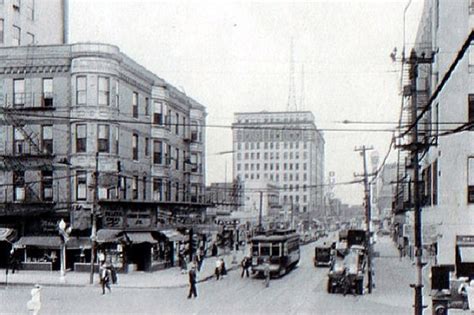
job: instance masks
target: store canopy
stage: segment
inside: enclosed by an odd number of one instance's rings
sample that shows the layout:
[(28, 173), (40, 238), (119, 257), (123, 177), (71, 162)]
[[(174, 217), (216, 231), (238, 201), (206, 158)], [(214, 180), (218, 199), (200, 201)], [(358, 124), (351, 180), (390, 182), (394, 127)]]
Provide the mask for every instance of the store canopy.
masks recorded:
[(165, 230), (157, 231), (160, 233), (164, 235), (170, 241), (183, 241), (185, 240), (185, 236), (180, 233), (176, 230), (172, 229), (167, 229), (169, 230)]
[(18, 241), (14, 243), (14, 247), (17, 248), (23, 248), (28, 246), (32, 246), (41, 248), (52, 249), (59, 249), (61, 246), (61, 238), (58, 236), (22, 236)]
[(97, 233), (97, 242), (100, 243), (116, 243), (121, 241), (122, 239), (123, 231), (121, 230), (104, 229), (100, 229)]
[(461, 257), (461, 261), (464, 263), (474, 263), (474, 247), (472, 246), (459, 246), (459, 252)]
[(0, 228), (0, 241), (5, 241), (11, 243), (16, 236), (16, 230), (9, 228)]
[(152, 236), (150, 232), (127, 232), (126, 235), (129, 240), (134, 244), (148, 243), (152, 244), (156, 244), (158, 242)]
[(68, 240), (67, 245), (66, 244), (67, 249), (91, 249), (91, 242), (89, 237), (73, 237)]

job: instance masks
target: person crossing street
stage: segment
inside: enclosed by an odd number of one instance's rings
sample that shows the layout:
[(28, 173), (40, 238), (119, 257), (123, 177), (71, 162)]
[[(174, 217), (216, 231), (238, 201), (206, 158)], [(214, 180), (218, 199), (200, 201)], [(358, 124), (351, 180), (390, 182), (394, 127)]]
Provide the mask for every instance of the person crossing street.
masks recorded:
[(193, 265), (190, 270), (188, 274), (189, 274), (189, 282), (190, 288), (188, 296), (188, 299), (190, 299), (193, 295), (196, 299), (197, 295), (196, 282), (197, 282), (196, 277), (196, 267)]

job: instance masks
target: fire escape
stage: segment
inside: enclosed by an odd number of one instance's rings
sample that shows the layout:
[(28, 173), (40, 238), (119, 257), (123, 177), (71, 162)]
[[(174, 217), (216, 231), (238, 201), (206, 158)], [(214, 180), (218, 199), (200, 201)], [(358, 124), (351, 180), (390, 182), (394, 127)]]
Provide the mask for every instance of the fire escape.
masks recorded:
[[(41, 125), (37, 119), (43, 119), (46, 112), (54, 110), (52, 93), (25, 93), (24, 85), (28, 77), (23, 79), (13, 81), (19, 89), (11, 95), (5, 95), (3, 101), (0, 105), (0, 121), (4, 127), (3, 150), (0, 150), (0, 170), (4, 175), (4, 185), (0, 186), (4, 197), (0, 201), (0, 216), (28, 216), (51, 211), (55, 203), (53, 199), (53, 159), (52, 136), (48, 139), (41, 138), (35, 128), (41, 132)], [(32, 73), (32, 61), (28, 56), (30, 55), (28, 50), (25, 66), (25, 73)], [(52, 134), (52, 125), (50, 130)]]

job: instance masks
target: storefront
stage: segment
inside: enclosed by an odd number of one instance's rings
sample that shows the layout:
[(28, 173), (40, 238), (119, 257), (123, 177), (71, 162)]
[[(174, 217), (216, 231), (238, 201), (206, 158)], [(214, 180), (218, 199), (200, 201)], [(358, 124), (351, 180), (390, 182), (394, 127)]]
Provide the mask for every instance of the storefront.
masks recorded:
[[(44, 270), (55, 271), (60, 269), (60, 251), (63, 244), (61, 238), (58, 236), (23, 236), (16, 242), (15, 242), (13, 247), (15, 256), (20, 258), (22, 268), (28, 270)], [(74, 264), (79, 258), (81, 252), (91, 248), (90, 239), (86, 237), (71, 237), (66, 244), (66, 268), (74, 271)]]
[(458, 278), (463, 277), (467, 277), (472, 280), (474, 277), (474, 235), (457, 235), (456, 238), (456, 274)]
[(15, 239), (17, 234), (15, 229), (7, 228), (0, 228), (0, 268), (5, 268), (8, 266), (10, 258), (10, 253), (12, 249), (12, 244)]

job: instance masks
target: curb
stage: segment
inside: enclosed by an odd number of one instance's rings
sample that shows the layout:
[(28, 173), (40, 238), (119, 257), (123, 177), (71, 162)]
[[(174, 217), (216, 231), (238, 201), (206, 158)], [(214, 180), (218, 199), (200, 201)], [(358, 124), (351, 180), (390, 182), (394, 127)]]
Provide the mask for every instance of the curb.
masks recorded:
[[(119, 284), (114, 286), (117, 288), (132, 289), (168, 289), (185, 288), (189, 286), (187, 283), (186, 284), (168, 285), (169, 286), (164, 285), (160, 286), (135, 286), (125, 285), (123, 286)], [(71, 283), (73, 284), (63, 283), (39, 283), (43, 287), (93, 287), (99, 285), (98, 283), (90, 284), (89, 283), (85, 284), (77, 284)], [(39, 282), (10, 282), (6, 286), (5, 282), (0, 282), (0, 287), (4, 289), (8, 288), (9, 286), (14, 287), (24, 287), (33, 286)], [(214, 278), (213, 274), (198, 280), (197, 283), (201, 283), (206, 282)], [(228, 272), (233, 271), (239, 268), (238, 264), (235, 266), (233, 266), (227, 269)]]

